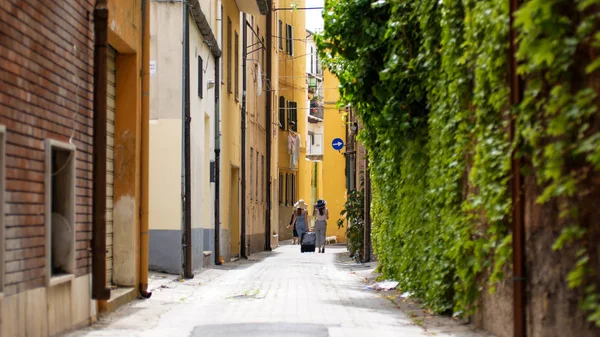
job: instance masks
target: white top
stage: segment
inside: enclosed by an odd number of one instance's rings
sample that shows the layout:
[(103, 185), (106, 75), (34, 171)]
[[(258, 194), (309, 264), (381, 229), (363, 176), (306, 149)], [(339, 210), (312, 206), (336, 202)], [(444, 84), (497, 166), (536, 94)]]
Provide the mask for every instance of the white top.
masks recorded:
[(326, 221), (327, 219), (328, 211), (329, 210), (325, 208), (322, 216), (320, 213), (318, 208), (316, 211), (316, 220), (322, 220)]

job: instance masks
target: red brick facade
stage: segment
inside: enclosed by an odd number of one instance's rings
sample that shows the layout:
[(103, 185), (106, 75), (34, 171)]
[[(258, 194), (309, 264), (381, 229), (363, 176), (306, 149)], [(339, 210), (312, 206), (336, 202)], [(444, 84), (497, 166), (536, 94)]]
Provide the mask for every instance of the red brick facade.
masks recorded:
[(92, 149), (93, 24), (92, 20), (93, 0), (0, 0), (0, 125), (6, 126), (6, 174), (5, 237), (6, 241), (5, 264), (5, 296), (45, 285), (45, 185), (45, 139), (52, 139), (68, 142), (71, 137), (76, 150), (76, 277), (90, 272), (91, 257), (89, 251), (91, 237)]

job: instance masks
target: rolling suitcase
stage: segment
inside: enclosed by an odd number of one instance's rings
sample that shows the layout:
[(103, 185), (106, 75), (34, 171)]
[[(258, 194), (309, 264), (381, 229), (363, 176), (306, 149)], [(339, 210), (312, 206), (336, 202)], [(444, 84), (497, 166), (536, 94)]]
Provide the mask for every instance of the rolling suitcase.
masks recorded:
[(316, 233), (314, 232), (308, 232), (304, 233), (301, 239), (301, 253), (308, 252), (313, 252), (313, 254), (316, 250)]

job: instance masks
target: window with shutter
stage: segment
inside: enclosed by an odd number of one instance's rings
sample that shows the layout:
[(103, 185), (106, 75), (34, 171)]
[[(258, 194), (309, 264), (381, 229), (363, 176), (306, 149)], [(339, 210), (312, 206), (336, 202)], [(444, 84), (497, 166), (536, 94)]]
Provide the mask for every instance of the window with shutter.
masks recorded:
[(201, 98), (203, 98), (203, 60), (199, 55), (198, 57), (198, 96)]
[(278, 25), (279, 23), (278, 30), (279, 50), (283, 50), (283, 24), (282, 20), (279, 20)]
[(287, 125), (286, 122), (286, 118), (285, 97), (280, 95), (279, 100), (279, 126), (281, 130), (286, 130)]
[(286, 49), (287, 54), (293, 56), (294, 54), (294, 41), (293, 28), (291, 25), (287, 24), (286, 27), (287, 32), (286, 40), (287, 44)]
[(228, 16), (227, 21), (227, 89), (229, 93), (232, 93), (232, 78), (231, 80), (232, 74), (232, 23), (230, 18)]
[(235, 98), (239, 100), (239, 72), (240, 68), (239, 61), (239, 36), (237, 32), (235, 34), (235, 79), (234, 77), (235, 85), (234, 83), (235, 89)]

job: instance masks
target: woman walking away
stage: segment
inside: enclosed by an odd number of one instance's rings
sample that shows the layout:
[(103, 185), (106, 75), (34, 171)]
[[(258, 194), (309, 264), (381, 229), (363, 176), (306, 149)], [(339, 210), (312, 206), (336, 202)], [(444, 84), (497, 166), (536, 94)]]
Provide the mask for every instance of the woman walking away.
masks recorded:
[(298, 235), (296, 228), (296, 226), (294, 222), (295, 212), (293, 212), (288, 226), (286, 227), (288, 228), (291, 226), (293, 226), (293, 234), (292, 243), (293, 245), (298, 244), (299, 244)]
[(308, 231), (308, 217), (306, 209), (306, 204), (301, 198), (294, 206), (296, 209), (294, 213), (294, 217), (292, 221), (298, 235), (301, 245), (302, 243), (302, 238), (304, 233)]
[(315, 205), (315, 210), (313, 216), (316, 216), (315, 228), (316, 236), (316, 244), (319, 249), (319, 253), (324, 253), (325, 249), (326, 231), (327, 221), (329, 217), (328, 214), (328, 210), (326, 207), (326, 202), (320, 198)]

